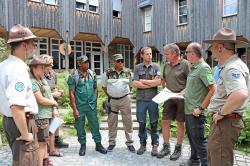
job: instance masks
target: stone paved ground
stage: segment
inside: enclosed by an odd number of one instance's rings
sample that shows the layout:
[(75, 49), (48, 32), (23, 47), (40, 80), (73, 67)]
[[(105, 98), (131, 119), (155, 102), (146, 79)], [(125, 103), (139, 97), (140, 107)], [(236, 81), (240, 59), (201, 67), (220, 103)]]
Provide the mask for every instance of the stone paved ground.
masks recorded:
[[(169, 156), (162, 159), (158, 159), (150, 156), (151, 147), (148, 142), (148, 151), (144, 155), (140, 156), (136, 154), (131, 153), (126, 149), (124, 132), (119, 129), (117, 139), (117, 145), (113, 152), (108, 153), (107, 155), (103, 155), (95, 151), (95, 145), (93, 141), (90, 133), (87, 134), (87, 151), (85, 157), (79, 157), (78, 153), (80, 145), (79, 144), (76, 137), (69, 137), (64, 141), (69, 143), (70, 147), (66, 149), (61, 149), (65, 156), (60, 158), (53, 157), (54, 165), (57, 166), (128, 166), (132, 165), (141, 166), (159, 166), (163, 165), (172, 166), (178, 166), (180, 162), (184, 161), (184, 160), (188, 159), (190, 152), (189, 146), (186, 142), (184, 145), (182, 156), (178, 161), (174, 162), (169, 160)], [(9, 148), (6, 146), (1, 148), (0, 149), (0, 166), (11, 166), (11, 153)], [(235, 156), (237, 161), (236, 160), (235, 166), (250, 166), (250, 156), (245, 155), (241, 152), (237, 152)], [(106, 130), (101, 131), (103, 139), (103, 144), (106, 148), (108, 145), (108, 131)], [(137, 131), (135, 131), (133, 136), (135, 141), (135, 148), (137, 149), (139, 146)], [(174, 147), (174, 142), (172, 139), (171, 146), (172, 152)], [(162, 145), (162, 136), (160, 136), (160, 142)], [(150, 142), (150, 137), (147, 141)]]

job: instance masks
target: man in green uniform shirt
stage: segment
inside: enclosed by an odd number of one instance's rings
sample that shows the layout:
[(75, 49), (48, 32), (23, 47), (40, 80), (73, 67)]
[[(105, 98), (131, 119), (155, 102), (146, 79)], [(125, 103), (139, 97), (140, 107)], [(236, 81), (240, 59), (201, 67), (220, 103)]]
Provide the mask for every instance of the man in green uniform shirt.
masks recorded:
[(207, 63), (203, 60), (202, 55), (202, 46), (198, 43), (192, 43), (187, 46), (186, 52), (187, 60), (192, 64), (190, 72), (188, 76), (185, 91), (185, 105), (184, 103), (185, 111), (185, 116), (186, 132), (190, 143), (191, 149), (191, 155), (189, 160), (185, 163), (180, 164), (180, 166), (199, 166), (201, 162), (201, 166), (208, 166), (207, 149), (207, 141), (204, 135), (205, 129), (205, 120), (206, 118), (203, 113), (204, 109), (206, 109), (215, 90), (215, 86), (213, 82), (213, 78), (211, 69)]
[(89, 69), (89, 62), (87, 56), (84, 55), (77, 58), (77, 62), (79, 69), (75, 71), (75, 73), (69, 76), (68, 81), (69, 90), (70, 94), (70, 101), (73, 109), (73, 113), (75, 120), (75, 127), (77, 131), (78, 140), (81, 145), (79, 152), (79, 156), (84, 156), (86, 149), (86, 142), (85, 121), (85, 115), (87, 118), (89, 127), (96, 145), (96, 151), (97, 151), (103, 154), (107, 153), (106, 149), (102, 146), (101, 141), (101, 136), (99, 130), (99, 125), (98, 121), (96, 108), (97, 102), (97, 87), (96, 76), (94, 72)]

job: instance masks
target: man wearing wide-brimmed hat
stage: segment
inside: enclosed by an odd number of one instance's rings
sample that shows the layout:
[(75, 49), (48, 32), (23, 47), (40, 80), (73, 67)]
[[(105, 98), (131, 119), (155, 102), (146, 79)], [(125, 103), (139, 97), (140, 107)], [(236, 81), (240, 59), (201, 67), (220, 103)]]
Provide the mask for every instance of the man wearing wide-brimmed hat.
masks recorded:
[(7, 43), (10, 45), (11, 53), (8, 58), (0, 64), (0, 104), (0, 112), (4, 115), (3, 120), (3, 127), (5, 131), (7, 138), (9, 144), (12, 151), (13, 159), (13, 165), (38, 165), (38, 145), (35, 127), (34, 114), (38, 113), (38, 107), (34, 95), (32, 91), (32, 86), (28, 71), (28, 66), (23, 62), (28, 58), (32, 57), (34, 52), (36, 49), (34, 40), (37, 38), (28, 28), (19, 24), (14, 26), (10, 30), (9, 35), (9, 39)]
[(232, 166), (234, 162), (234, 158), (233, 149), (243, 127), (242, 115), (245, 112), (249, 97), (249, 70), (245, 63), (235, 54), (235, 44), (244, 44), (243, 41), (236, 40), (236, 35), (234, 31), (230, 29), (226, 28), (222, 28), (215, 34), (212, 40), (206, 40), (203, 42), (211, 44), (211, 50), (214, 56), (218, 61), (221, 67), (217, 84), (217, 89), (214, 95), (211, 100), (210, 104), (208, 108), (212, 115), (213, 120), (211, 125), (211, 129), (209, 138), (208, 149), (208, 155), (211, 166)]

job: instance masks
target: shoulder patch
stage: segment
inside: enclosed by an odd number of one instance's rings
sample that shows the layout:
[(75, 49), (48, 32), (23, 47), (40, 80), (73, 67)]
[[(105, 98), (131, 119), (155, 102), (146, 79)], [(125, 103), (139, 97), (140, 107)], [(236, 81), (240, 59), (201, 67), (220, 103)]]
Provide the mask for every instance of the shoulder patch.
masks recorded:
[(15, 89), (20, 92), (24, 90), (25, 88), (25, 87), (24, 83), (20, 82), (17, 82), (15, 85)]
[(235, 70), (235, 71), (232, 72), (232, 79), (239, 79), (241, 76), (241, 72)]

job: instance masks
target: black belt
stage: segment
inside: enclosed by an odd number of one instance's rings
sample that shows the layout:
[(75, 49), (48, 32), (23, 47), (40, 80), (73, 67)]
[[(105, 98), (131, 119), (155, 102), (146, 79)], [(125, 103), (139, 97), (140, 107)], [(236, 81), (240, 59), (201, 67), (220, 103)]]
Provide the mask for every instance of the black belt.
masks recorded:
[(110, 96), (111, 99), (118, 100), (123, 98), (127, 96), (128, 95), (130, 94), (127, 94), (121, 97), (112, 97)]

